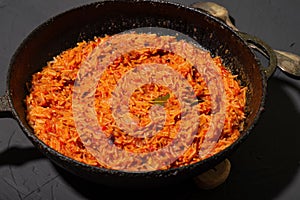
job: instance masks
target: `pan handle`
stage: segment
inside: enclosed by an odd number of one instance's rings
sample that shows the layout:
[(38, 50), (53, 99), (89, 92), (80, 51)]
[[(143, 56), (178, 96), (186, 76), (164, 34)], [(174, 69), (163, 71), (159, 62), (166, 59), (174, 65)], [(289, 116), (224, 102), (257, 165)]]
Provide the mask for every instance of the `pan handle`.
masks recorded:
[(12, 115), (12, 109), (9, 102), (9, 95), (7, 91), (5, 94), (6, 95), (0, 96), (0, 117), (10, 117), (11, 119)]
[(276, 55), (274, 51), (270, 46), (260, 39), (255, 36), (242, 32), (237, 32), (237, 33), (241, 38), (247, 42), (249, 47), (253, 49), (257, 50), (261, 53), (267, 58), (269, 59), (269, 63), (268, 66), (263, 68), (267, 78), (270, 78), (274, 72), (277, 66), (277, 59)]

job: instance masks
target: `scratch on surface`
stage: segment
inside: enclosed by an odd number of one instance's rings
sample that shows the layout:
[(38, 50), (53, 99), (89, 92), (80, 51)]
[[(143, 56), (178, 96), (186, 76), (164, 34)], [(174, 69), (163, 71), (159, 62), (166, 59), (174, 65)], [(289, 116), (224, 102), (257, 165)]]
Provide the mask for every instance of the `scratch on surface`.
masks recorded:
[(38, 172), (35, 166), (32, 167), (32, 172), (36, 175), (38, 175)]
[(297, 43), (295, 42), (293, 42), (288, 46), (292, 47)]
[(24, 200), (28, 197), (30, 197), (30, 195), (38, 191), (45, 186), (57, 178), (59, 175), (57, 175), (47, 181), (43, 184), (41, 185), (37, 188), (29, 193), (23, 197), (23, 200)]
[[(9, 172), (14, 183), (14, 185), (17, 185), (15, 177), (13, 173), (13, 171), (11, 165), (9, 165), (8, 168), (9, 168)], [(13, 136), (16, 134), (16, 130), (15, 129), (9, 138), (7, 147), (9, 150)], [(8, 182), (4, 179), (6, 183), (14, 188), (16, 190), (18, 194), (19, 199), (22, 199), (21, 194), (21, 193), (17, 187), (14, 187), (10, 184), (8, 184)]]
[(16, 131), (15, 129), (10, 137), (9, 136), (8, 144), (7, 148), (10, 148), (10, 146), (12, 139), (16, 132)]
[(54, 186), (52, 184), (51, 189), (51, 199), (54, 200), (55, 199), (54, 194)]
[(22, 199), (21, 194), (21, 193), (15, 184), (10, 182), (10, 181), (5, 178), (3, 178), (3, 181), (17, 192), (18, 194), (19, 199)]

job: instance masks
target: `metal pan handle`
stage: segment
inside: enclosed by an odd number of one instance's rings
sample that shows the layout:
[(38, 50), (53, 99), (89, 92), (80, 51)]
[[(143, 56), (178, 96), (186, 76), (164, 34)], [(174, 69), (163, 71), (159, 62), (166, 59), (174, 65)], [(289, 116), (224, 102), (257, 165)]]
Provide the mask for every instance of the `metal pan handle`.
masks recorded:
[(7, 91), (5, 94), (6, 95), (0, 96), (0, 117), (7, 117), (11, 118), (12, 116), (12, 109), (9, 102), (9, 95)]
[(253, 49), (257, 50), (261, 53), (267, 58), (269, 59), (269, 63), (267, 67), (263, 67), (263, 69), (265, 73), (267, 78), (270, 78), (274, 72), (277, 66), (277, 59), (276, 55), (274, 51), (270, 46), (260, 39), (252, 35), (242, 32), (237, 32), (237, 33), (241, 38), (247, 42), (249, 47)]

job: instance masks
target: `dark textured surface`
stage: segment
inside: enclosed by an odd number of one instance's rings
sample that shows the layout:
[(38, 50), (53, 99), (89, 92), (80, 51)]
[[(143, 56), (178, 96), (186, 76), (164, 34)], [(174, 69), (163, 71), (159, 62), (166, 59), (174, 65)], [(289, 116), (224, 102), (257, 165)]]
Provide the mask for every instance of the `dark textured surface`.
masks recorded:
[[(130, 195), (137, 199), (146, 194), (146, 199), (156, 198), (194, 199), (207, 198), (216, 199), (221, 197), (235, 199), (299, 199), (300, 175), (298, 173), (300, 154), (298, 131), (297, 127), (300, 114), (299, 94), (300, 88), (299, 80), (294, 80), (277, 70), (273, 77), (269, 81), (267, 101), (265, 111), (253, 133), (237, 152), (230, 157), (232, 164), (232, 171), (226, 183), (212, 191), (202, 191), (196, 188), (190, 180), (172, 188), (168, 187), (154, 190), (117, 190), (104, 186), (96, 185), (80, 179), (58, 168), (42, 156), (32, 145), (24, 135), (15, 121), (8, 119), (0, 119), (0, 199), (100, 199), (106, 196), (113, 198), (125, 198)], [(215, 1), (228, 8), (231, 14), (235, 19), (237, 27), (242, 31), (256, 35), (275, 48), (296, 53), (300, 52), (299, 41), (299, 16), (297, 10), (300, 6), (297, 1), (260, 1)], [(0, 46), (0, 53), (1, 81), (0, 94), (4, 96), (6, 75), (10, 58), (23, 39), (37, 26), (48, 18), (68, 9), (91, 1), (39, 1), (35, 0), (19, 1), (9, 0), (11, 1), (0, 1), (0, 35), (2, 39)], [(196, 1), (184, 1), (185, 5)]]

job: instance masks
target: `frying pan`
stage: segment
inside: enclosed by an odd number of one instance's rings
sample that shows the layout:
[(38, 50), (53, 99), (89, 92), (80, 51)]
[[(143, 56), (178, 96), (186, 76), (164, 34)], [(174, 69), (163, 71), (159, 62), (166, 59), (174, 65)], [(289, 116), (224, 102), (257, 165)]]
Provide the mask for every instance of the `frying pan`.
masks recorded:
[[(276, 56), (270, 47), (259, 39), (244, 33), (237, 33), (221, 21), (203, 11), (195, 9), (174, 3), (159, 1), (145, 1), (135, 0), (129, 1), (115, 0), (88, 4), (65, 12), (50, 19), (31, 32), (19, 47), (11, 59), (7, 79), (7, 93), (0, 98), (0, 116), (13, 118), (18, 122), (24, 133), (37, 149), (57, 165), (76, 175), (95, 182), (113, 186), (142, 187), (157, 186), (179, 182), (196, 176), (214, 166), (226, 158), (229, 154), (238, 149), (239, 145), (243, 143), (260, 117), (266, 96), (267, 79), (271, 76), (276, 66)], [(90, 40), (95, 36), (113, 35), (130, 29), (141, 27), (160, 27), (180, 32), (196, 40), (201, 46), (210, 51), (213, 56), (220, 56), (225, 64), (232, 73), (237, 75), (242, 84), (248, 87), (246, 113), (245, 128), (238, 140), (221, 152), (197, 163), (182, 167), (146, 172), (128, 172), (90, 166), (76, 161), (63, 155), (46, 145), (36, 137), (26, 120), (26, 109), (24, 100), (28, 92), (27, 85), (34, 73), (40, 70), (50, 60), (64, 50), (76, 46), (77, 41)], [(262, 66), (249, 46), (249, 43), (254, 44), (263, 50), (269, 57), (269, 63), (267, 67)]]

